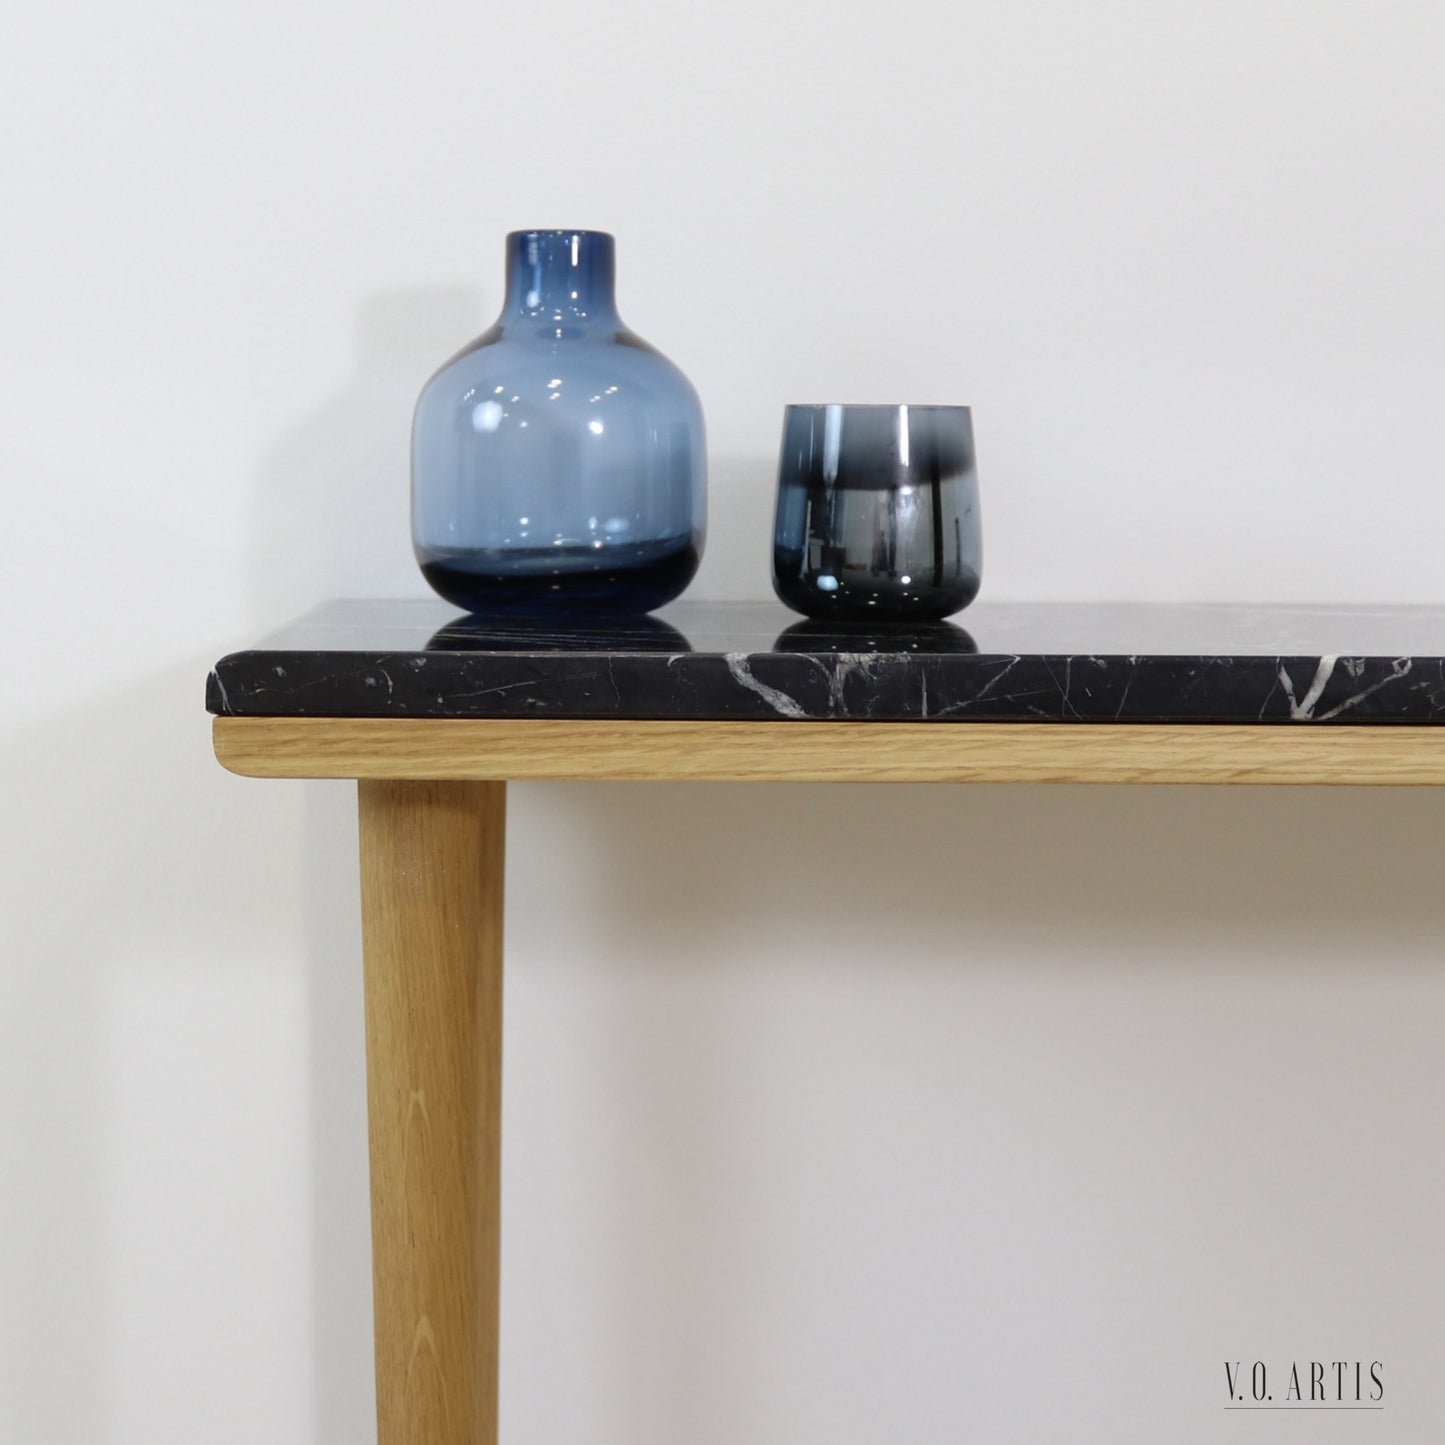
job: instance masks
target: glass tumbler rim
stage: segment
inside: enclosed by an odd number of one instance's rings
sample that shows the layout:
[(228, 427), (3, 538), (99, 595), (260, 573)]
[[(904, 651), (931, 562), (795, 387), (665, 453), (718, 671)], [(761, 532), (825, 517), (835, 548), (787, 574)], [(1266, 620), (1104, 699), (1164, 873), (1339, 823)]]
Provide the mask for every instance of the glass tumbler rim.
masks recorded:
[(824, 411), (836, 408), (845, 412), (896, 412), (903, 411), (923, 413), (962, 413), (971, 414), (971, 406), (964, 404), (938, 403), (878, 403), (819, 402), (815, 403), (785, 403), (784, 412)]

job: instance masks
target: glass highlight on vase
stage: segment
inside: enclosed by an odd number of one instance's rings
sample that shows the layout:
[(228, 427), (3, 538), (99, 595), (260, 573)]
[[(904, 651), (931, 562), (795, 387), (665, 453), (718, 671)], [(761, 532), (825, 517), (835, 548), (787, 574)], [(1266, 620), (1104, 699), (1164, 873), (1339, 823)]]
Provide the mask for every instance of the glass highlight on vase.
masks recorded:
[(966, 606), (978, 593), (981, 573), (981, 532), (971, 413), (966, 406), (794, 405), (786, 408), (779, 474), (772, 577), (780, 600), (808, 617), (849, 623), (939, 619)]
[(412, 527), (416, 557), (429, 583), (444, 599), (473, 612), (585, 610), (624, 613), (650, 612), (682, 593), (698, 567), (705, 531), (705, 443), (702, 410), (694, 388), (674, 365), (624, 326), (614, 299), (614, 240), (603, 232), (526, 230), (507, 237), (507, 292), (498, 322), (427, 381), (417, 404), (413, 428)]

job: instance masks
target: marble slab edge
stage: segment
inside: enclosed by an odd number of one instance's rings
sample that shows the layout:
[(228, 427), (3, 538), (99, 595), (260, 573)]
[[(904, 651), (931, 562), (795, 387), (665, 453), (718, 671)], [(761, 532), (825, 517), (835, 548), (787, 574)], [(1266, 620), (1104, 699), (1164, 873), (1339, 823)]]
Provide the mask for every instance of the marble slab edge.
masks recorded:
[(252, 650), (220, 660), (208, 679), (207, 707), (218, 715), (444, 718), (553, 718), (654, 720), (981, 721), (1204, 723), (1421, 724), (1445, 723), (1445, 658), (1352, 656), (973, 655), (901, 653), (412, 652), (319, 652)]

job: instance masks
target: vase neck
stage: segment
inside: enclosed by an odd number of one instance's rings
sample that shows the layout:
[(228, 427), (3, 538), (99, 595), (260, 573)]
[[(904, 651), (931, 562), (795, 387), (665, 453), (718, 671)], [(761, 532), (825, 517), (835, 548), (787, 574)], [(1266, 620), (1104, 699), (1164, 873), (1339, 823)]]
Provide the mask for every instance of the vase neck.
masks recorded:
[(511, 233), (507, 239), (507, 291), (502, 320), (589, 322), (617, 320), (614, 292), (614, 241), (610, 234), (592, 231), (528, 231)]

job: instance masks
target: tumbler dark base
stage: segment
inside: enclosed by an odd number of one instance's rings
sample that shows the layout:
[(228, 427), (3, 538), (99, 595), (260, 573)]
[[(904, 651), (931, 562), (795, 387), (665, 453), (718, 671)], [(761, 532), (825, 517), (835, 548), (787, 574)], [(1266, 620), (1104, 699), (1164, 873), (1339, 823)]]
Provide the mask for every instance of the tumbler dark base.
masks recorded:
[(443, 599), (472, 613), (507, 612), (549, 614), (590, 609), (621, 615), (651, 612), (679, 596), (696, 573), (700, 559), (700, 546), (690, 537), (679, 544), (658, 543), (607, 549), (604, 559), (589, 549), (558, 549), (557, 553), (417, 549), (418, 562), (428, 583)]
[(818, 588), (815, 578), (804, 573), (802, 554), (776, 548), (774, 558), (774, 589), (781, 602), (808, 618), (850, 623), (883, 624), (938, 621), (964, 608), (976, 597), (980, 578), (971, 571), (945, 585), (933, 586), (914, 579), (907, 583), (877, 572), (855, 580), (834, 574), (835, 590)]

